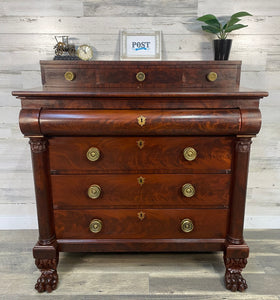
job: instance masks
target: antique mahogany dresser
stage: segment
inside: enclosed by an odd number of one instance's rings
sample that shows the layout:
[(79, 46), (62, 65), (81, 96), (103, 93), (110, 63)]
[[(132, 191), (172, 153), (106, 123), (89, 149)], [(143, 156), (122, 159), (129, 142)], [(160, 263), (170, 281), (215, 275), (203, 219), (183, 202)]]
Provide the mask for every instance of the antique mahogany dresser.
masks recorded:
[(21, 99), (20, 126), (22, 133), (30, 140), (33, 166), (39, 229), (39, 239), (33, 250), (35, 261), (42, 274), (34, 287), (40, 292), (55, 290), (58, 281), (57, 268), (59, 252), (127, 252), (224, 251), (226, 289), (243, 291), (248, 286), (240, 273), (247, 263), (249, 249), (243, 238), (243, 226), (249, 156), (251, 140), (260, 130), (261, 118), (259, 107), (260, 98), (267, 96), (266, 92), (243, 91), (239, 89), (241, 61), (130, 62), (102, 61), (91, 62), (75, 61), (41, 61), (41, 69), (43, 88), (39, 90), (12, 92)]

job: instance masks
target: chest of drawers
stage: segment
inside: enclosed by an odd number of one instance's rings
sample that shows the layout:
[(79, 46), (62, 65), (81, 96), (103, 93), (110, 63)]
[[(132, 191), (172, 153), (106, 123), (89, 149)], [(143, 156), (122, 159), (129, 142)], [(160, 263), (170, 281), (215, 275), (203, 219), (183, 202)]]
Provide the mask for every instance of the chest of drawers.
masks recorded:
[(55, 290), (58, 281), (57, 268), (59, 252), (122, 252), (141, 251), (145, 252), (162, 251), (223, 251), (226, 270), (225, 277), (225, 287), (233, 291), (247, 289), (247, 284), (240, 273), (247, 263), (249, 249), (243, 238), (243, 227), (249, 157), (251, 138), (260, 131), (261, 120), (258, 99), (267, 96), (266, 92), (239, 91), (240, 69), (241, 63), (236, 61), (166, 62), (119, 62), (41, 61), (43, 89), (38, 90), (13, 92), (21, 101), (20, 126), (24, 135), (30, 138), (38, 216), (39, 238), (33, 250), (36, 265), (42, 271), (35, 287), (39, 292)]

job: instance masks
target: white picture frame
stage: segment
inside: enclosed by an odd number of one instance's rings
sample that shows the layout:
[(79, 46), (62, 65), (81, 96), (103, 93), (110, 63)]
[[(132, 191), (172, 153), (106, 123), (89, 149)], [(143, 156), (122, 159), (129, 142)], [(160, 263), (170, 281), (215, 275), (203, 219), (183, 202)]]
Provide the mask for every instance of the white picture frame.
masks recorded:
[(161, 49), (161, 31), (156, 31), (136, 32), (124, 30), (120, 34), (120, 60), (162, 60)]

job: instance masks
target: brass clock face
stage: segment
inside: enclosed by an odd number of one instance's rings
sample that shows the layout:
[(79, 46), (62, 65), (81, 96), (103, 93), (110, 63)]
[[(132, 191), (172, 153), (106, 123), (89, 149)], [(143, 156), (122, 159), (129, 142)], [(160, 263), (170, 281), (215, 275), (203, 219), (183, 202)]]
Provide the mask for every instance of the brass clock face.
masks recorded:
[(77, 54), (79, 58), (86, 61), (87, 60), (88, 60), (92, 59), (93, 55), (93, 51), (91, 47), (87, 45), (82, 45), (80, 46), (79, 46), (77, 50)]

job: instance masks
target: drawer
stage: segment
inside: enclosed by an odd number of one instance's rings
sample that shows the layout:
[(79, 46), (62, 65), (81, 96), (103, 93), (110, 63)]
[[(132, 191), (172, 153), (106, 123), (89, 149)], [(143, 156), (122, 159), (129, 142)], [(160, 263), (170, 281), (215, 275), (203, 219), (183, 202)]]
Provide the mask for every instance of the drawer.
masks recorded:
[[(42, 82), (45, 87), (83, 88), (144, 88), (142, 87), (151, 88), (224, 88), (238, 88), (240, 79), (240, 67), (241, 63), (237, 61), (227, 61), (191, 62), (161, 61), (160, 65), (156, 62), (139, 61), (135, 62), (129, 61), (115, 62), (102, 62), (94, 61), (90, 62), (72, 61), (40, 61), (41, 66)], [(74, 76), (72, 80), (68, 81), (65, 77), (65, 72), (72, 72)], [(207, 76), (212, 72), (217, 73), (217, 78), (211, 81)], [(145, 77), (143, 81), (139, 81), (136, 75), (140, 72), (144, 73)]]
[[(232, 137), (78, 137), (74, 138), (68, 137), (56, 137), (49, 139), (50, 161), (50, 166), (52, 173), (59, 174), (70, 172), (81, 173), (87, 173), (91, 172), (98, 173), (114, 172), (137, 173), (141, 172), (172, 173), (178, 172), (185, 173), (223, 173), (227, 172), (231, 169), (232, 153)], [(87, 153), (94, 156), (95, 161), (89, 161)], [(187, 149), (186, 154), (187, 160), (184, 156), (184, 149)], [(189, 152), (187, 148), (193, 148), (195, 152), (191, 151)], [(97, 154), (95, 149), (89, 151), (90, 148), (97, 148)]]
[[(142, 238), (188, 238), (192, 239), (201, 238), (225, 238), (228, 218), (228, 209), (222, 209), (137, 209), (103, 209), (94, 210), (54, 210), (56, 237), (59, 239), (87, 239)], [(187, 232), (182, 231), (182, 220), (185, 230), (189, 230), (193, 227), (193, 231)], [(90, 230), (90, 223), (93, 232)]]
[(169, 135), (174, 136), (187, 135), (191, 136), (200, 135), (233, 135), (239, 133), (241, 126), (241, 114), (239, 109), (196, 109), (174, 110), (88, 110), (42, 109), (40, 113), (39, 122), (40, 130), (43, 135), (56, 136), (112, 136), (116, 135), (120, 136), (139, 135), (145, 136), (162, 135)]
[(155, 207), (162, 206), (189, 208), (194, 207), (227, 207), (229, 202), (230, 180), (232, 175), (222, 174), (203, 175), (201, 174), (153, 174), (129, 175), (55, 175), (51, 176), (54, 209), (70, 209), (81, 208), (86, 209), (107, 207), (140, 207)]

